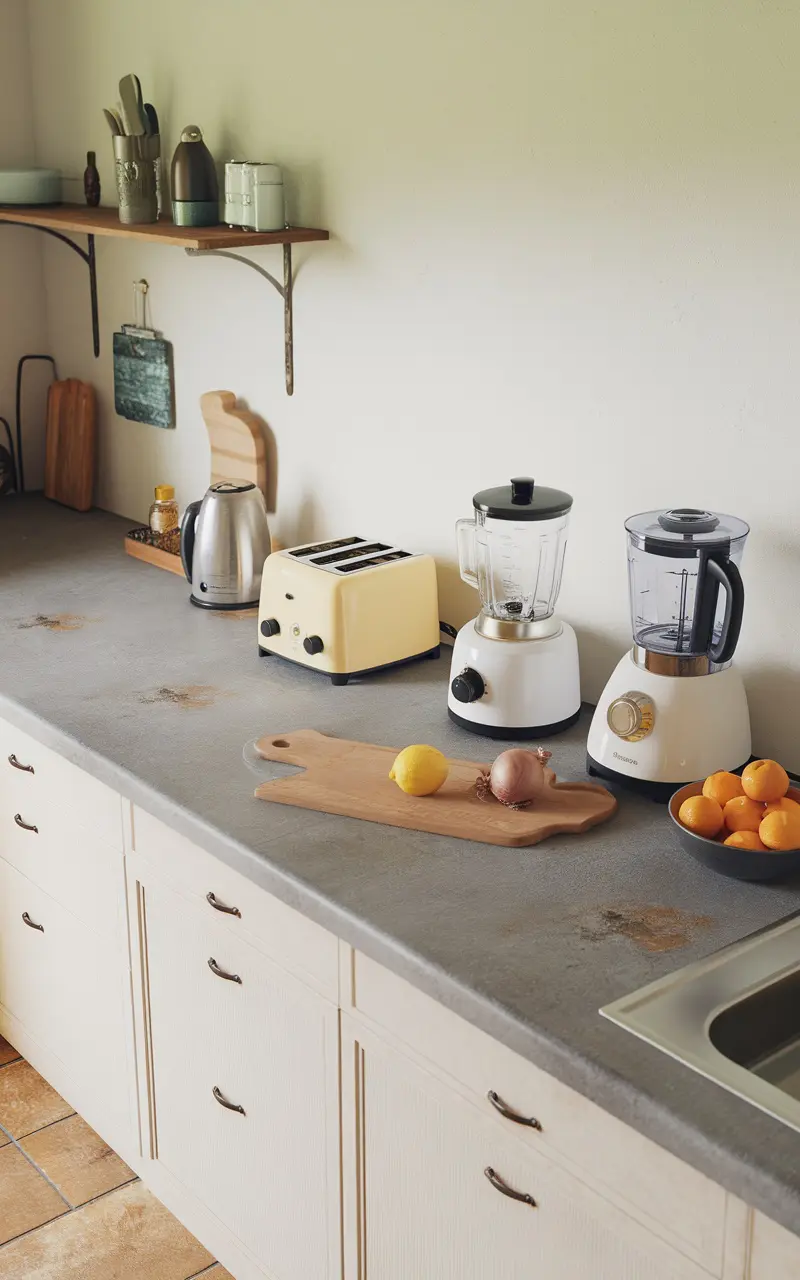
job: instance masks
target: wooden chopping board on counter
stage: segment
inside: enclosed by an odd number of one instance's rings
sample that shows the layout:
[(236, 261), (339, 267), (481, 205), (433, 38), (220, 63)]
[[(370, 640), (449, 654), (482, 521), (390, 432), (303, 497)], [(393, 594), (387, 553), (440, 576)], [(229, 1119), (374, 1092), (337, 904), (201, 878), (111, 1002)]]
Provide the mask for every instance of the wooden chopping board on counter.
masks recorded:
[(91, 508), (95, 474), (96, 440), (96, 398), (93, 386), (77, 379), (68, 379), (51, 383), (48, 396), (46, 432), (44, 493), (46, 497), (83, 513)]
[(207, 429), (211, 448), (211, 484), (226, 481), (246, 481), (254, 484), (267, 496), (267, 468), (265, 440), (257, 417), (248, 411), (236, 408), (237, 398), (232, 391), (212, 391), (202, 395), (200, 399), (201, 412)]
[(406, 795), (387, 777), (398, 752), (391, 748), (330, 737), (316, 731), (306, 729), (262, 737), (256, 744), (256, 752), (264, 759), (303, 767), (304, 772), (262, 783), (254, 793), (258, 799), (409, 829), (504, 846), (530, 846), (556, 833), (583, 831), (611, 817), (618, 806), (615, 798), (602, 786), (586, 782), (558, 783), (552, 769), (545, 769), (547, 788), (543, 797), (528, 809), (513, 810), (493, 799), (481, 801), (474, 790), (477, 777), (491, 766), (474, 761), (450, 759), (450, 776), (433, 796), (415, 797)]

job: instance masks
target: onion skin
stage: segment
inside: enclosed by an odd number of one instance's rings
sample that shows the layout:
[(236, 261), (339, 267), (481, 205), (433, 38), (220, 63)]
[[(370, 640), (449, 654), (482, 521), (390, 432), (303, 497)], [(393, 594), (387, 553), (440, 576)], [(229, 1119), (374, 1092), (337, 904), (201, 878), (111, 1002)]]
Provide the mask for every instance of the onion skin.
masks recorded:
[(504, 752), (494, 761), (489, 774), (483, 774), (476, 784), (479, 797), (487, 800), (489, 791), (500, 803), (513, 808), (522, 808), (538, 799), (542, 794), (546, 785), (544, 766), (552, 754), (540, 747), (535, 751), (513, 748)]

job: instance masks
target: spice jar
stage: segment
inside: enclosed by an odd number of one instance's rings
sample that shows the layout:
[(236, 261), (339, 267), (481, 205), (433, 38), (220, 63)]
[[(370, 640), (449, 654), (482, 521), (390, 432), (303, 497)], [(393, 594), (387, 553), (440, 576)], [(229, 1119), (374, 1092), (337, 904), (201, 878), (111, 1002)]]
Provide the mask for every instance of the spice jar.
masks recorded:
[(155, 487), (155, 500), (149, 510), (149, 525), (152, 532), (159, 535), (165, 534), (178, 527), (179, 523), (178, 505), (175, 499), (175, 491), (172, 485), (160, 485)]

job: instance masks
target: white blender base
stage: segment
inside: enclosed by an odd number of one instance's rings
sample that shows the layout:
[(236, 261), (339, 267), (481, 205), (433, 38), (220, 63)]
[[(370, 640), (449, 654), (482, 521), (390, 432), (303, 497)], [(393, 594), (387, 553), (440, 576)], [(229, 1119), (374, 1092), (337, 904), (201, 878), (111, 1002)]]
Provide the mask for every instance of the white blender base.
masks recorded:
[[(591, 724), (587, 744), (589, 771), (595, 766), (600, 776), (617, 777), (656, 795), (661, 786), (666, 793), (687, 782), (699, 780), (718, 770), (737, 770), (747, 763), (752, 752), (748, 704), (741, 676), (734, 666), (705, 676), (683, 677), (657, 675), (637, 665), (628, 651), (619, 662), (600, 697)], [(608, 727), (607, 712), (612, 700), (631, 692), (645, 693), (654, 705), (654, 729), (640, 741), (630, 742), (619, 737)]]
[(484, 695), (470, 704), (457, 701), (450, 687), (448, 694), (448, 713), (456, 723), (475, 733), (498, 738), (530, 738), (561, 731), (575, 722), (581, 710), (578, 651), (574, 630), (565, 622), (557, 634), (537, 639), (514, 641), (492, 639), (477, 633), (474, 619), (461, 628), (454, 643), (449, 683), (467, 667), (477, 671), (485, 683)]

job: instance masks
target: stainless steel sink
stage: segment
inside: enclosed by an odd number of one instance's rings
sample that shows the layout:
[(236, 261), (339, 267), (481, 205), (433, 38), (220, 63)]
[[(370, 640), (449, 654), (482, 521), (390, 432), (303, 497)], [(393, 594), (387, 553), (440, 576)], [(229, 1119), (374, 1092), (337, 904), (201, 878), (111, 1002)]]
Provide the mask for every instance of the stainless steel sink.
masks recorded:
[(601, 1014), (755, 1105), (800, 1131), (800, 912), (777, 925), (753, 935), (601, 1009)]

